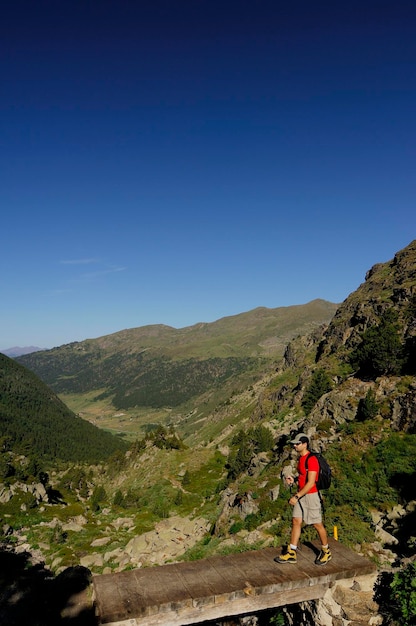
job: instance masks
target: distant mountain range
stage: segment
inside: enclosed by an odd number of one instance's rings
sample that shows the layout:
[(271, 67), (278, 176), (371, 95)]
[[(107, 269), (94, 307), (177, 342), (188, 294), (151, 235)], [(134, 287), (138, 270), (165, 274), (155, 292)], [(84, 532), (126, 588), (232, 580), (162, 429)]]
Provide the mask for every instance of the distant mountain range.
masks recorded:
[(13, 358), (40, 351), (45, 349), (36, 346), (20, 347), (16, 346), (11, 348), (0, 350), (0, 354), (1, 353), (11, 358)]
[(239, 389), (250, 386), (272, 362), (281, 358), (288, 342), (296, 336), (310, 333), (322, 325), (330, 322), (339, 305), (318, 299), (306, 304), (272, 309), (262, 307), (237, 315), (223, 318), (213, 323), (201, 323), (180, 329), (162, 325), (145, 326), (122, 331), (95, 339), (91, 339), (19, 357), (18, 361), (33, 371), (58, 394), (84, 394), (97, 393), (97, 398), (109, 398), (116, 409), (128, 409), (134, 407), (179, 407), (202, 398), (206, 394), (215, 394), (215, 401), (223, 401)]

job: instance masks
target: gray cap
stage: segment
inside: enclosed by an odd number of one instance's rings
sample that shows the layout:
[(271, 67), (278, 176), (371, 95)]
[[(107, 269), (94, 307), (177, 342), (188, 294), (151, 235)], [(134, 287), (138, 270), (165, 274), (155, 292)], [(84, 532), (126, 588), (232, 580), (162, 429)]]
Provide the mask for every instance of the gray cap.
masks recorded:
[(295, 437), (296, 438), (289, 443), (293, 444), (304, 443), (309, 443), (309, 437), (304, 433), (300, 433)]

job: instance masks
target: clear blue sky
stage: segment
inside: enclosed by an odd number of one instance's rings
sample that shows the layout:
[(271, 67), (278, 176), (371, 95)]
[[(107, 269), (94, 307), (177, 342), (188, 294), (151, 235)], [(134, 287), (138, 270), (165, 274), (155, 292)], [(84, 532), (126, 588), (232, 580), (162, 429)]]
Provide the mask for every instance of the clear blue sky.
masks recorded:
[(317, 297), (340, 303), (364, 281), (366, 271), (375, 263), (388, 261), (416, 237), (415, 191), (416, 101), (416, 3), (412, 0), (287, 1), (273, 0), (15, 0), (2, 4), (0, 26), (0, 202), (1, 209), (0, 348), (33, 345), (51, 347), (148, 324), (164, 323), (178, 328), (243, 312), (259, 306), (274, 307), (305, 303)]

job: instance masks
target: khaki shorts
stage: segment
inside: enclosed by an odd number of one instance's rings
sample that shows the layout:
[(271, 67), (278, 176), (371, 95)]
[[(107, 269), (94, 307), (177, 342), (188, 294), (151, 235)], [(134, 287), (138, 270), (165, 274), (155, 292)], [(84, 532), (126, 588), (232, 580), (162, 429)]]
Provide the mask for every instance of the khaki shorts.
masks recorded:
[(312, 524), (322, 523), (322, 510), (320, 497), (318, 492), (313, 493), (309, 493), (304, 496), (294, 505), (292, 517), (302, 518), (305, 524), (309, 525)]

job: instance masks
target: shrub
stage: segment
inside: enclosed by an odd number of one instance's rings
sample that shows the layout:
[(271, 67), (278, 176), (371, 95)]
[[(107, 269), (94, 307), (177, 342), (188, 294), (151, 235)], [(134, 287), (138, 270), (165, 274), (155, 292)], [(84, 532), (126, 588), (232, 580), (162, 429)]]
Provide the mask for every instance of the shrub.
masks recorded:
[(323, 420), (317, 424), (317, 431), (320, 433), (325, 434), (329, 434), (333, 426), (333, 422), (329, 419), (324, 419), (326, 420)]
[(2, 455), (1, 457), (0, 455), (0, 481), (2, 481), (6, 479), (15, 475), (16, 471), (14, 467), (10, 461), (4, 456), (6, 455)]
[(386, 572), (381, 574), (377, 582), (375, 590), (375, 599), (380, 607), (380, 611), (385, 617), (387, 623), (394, 624), (398, 626), (408, 626), (416, 624), (416, 563), (413, 561), (396, 573)]
[(398, 313), (392, 309), (388, 309), (382, 316), (378, 325), (368, 328), (363, 334), (361, 343), (353, 350), (350, 356), (351, 365), (356, 369), (361, 376), (374, 379), (378, 376), (385, 375), (396, 375), (401, 373), (405, 357), (404, 348), (399, 335)]
[(174, 499), (174, 504), (177, 506), (181, 506), (179, 505), (183, 504), (183, 492), (180, 490), (178, 490), (176, 495)]
[(257, 451), (261, 452), (265, 452), (271, 450), (274, 445), (274, 439), (272, 433), (269, 428), (260, 425), (255, 428), (252, 434), (253, 442)]
[(130, 488), (129, 489), (126, 494), (123, 498), (123, 506), (126, 508), (140, 508), (140, 504), (145, 504), (141, 502), (142, 497), (140, 491)]
[(235, 534), (242, 530), (245, 527), (244, 522), (243, 520), (236, 520), (231, 526), (229, 530), (230, 535), (231, 534)]
[(252, 456), (252, 447), (248, 440), (240, 445), (237, 451), (234, 451), (230, 454), (227, 465), (228, 465), (228, 477), (233, 480), (237, 477), (249, 467)]
[(50, 536), (50, 541), (52, 544), (56, 544), (60, 545), (64, 544), (67, 540), (68, 534), (67, 536), (67, 532), (65, 532), (60, 524), (58, 524), (53, 528), (52, 528)]
[(101, 507), (100, 505), (107, 499), (107, 495), (105, 490), (103, 486), (97, 486), (94, 490), (92, 495), (91, 498), (91, 507), (94, 512), (97, 512)]
[(248, 531), (252, 531), (255, 530), (262, 520), (262, 517), (260, 513), (252, 513), (247, 515), (244, 521), (244, 526)]
[(331, 379), (326, 371), (322, 369), (319, 369), (314, 372), (310, 385), (306, 390), (301, 403), (306, 415), (309, 415), (319, 398), (332, 389)]
[(191, 478), (190, 474), (188, 470), (186, 470), (184, 475), (183, 476), (182, 481), (182, 485), (185, 486), (189, 486), (191, 482)]
[(379, 407), (375, 399), (375, 393), (371, 388), (367, 393), (365, 397), (359, 401), (356, 417), (358, 421), (365, 421), (369, 419), (374, 419), (379, 411)]
[(121, 490), (117, 490), (115, 494), (113, 499), (113, 503), (115, 506), (124, 507), (124, 498), (122, 493)]
[(415, 623), (416, 619), (416, 563), (412, 562), (399, 572), (395, 573), (391, 585), (392, 594), (397, 606), (399, 615), (398, 618), (399, 623), (406, 626), (410, 623)]
[(269, 428), (261, 425), (247, 431), (240, 430), (233, 438), (231, 442), (233, 448), (228, 458), (226, 466), (228, 470), (228, 479), (233, 480), (249, 468), (251, 460), (256, 452), (263, 452), (271, 450), (274, 446), (274, 440), (273, 435)]
[(155, 502), (152, 509), (152, 513), (157, 517), (163, 519), (168, 519), (170, 510), (169, 503), (166, 499), (162, 499), (156, 502)]

